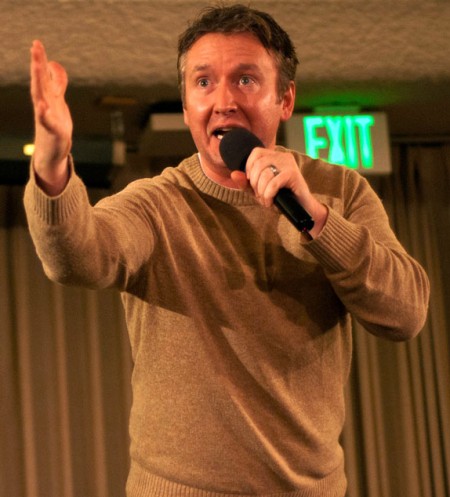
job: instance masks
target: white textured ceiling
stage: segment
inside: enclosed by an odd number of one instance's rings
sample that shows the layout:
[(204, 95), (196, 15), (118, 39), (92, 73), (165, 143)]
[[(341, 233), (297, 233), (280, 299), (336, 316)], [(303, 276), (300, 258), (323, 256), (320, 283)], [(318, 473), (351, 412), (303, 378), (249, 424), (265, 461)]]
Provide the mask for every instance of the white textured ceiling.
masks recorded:
[[(137, 104), (124, 109), (127, 127), (138, 133), (150, 105), (163, 100), (176, 100), (178, 96), (176, 85), (176, 38), (200, 8), (212, 2), (171, 0), (158, 1), (56, 0), (24, 1), (0, 1), (0, 133), (24, 133), (30, 131), (32, 122), (28, 94), (28, 68), (29, 48), (34, 37), (41, 39), (47, 47), (50, 57), (62, 63), (69, 73), (70, 87), (68, 97), (73, 109), (76, 128), (82, 135), (109, 133), (109, 109), (98, 104), (99, 99), (107, 95), (133, 97)], [(244, 2), (270, 12), (290, 34), (297, 48), (301, 62), (298, 74), (299, 105), (303, 107), (341, 103), (389, 110), (392, 114), (392, 125), (397, 133), (450, 133), (450, 1), (327, 0), (255, 1)]]

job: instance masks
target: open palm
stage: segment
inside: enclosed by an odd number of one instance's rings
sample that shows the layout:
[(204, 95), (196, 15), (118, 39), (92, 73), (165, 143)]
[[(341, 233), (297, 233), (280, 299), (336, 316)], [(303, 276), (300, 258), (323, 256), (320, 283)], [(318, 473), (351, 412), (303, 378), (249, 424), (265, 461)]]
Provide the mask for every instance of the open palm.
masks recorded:
[(37, 167), (45, 167), (49, 170), (56, 168), (66, 159), (71, 147), (73, 124), (69, 109), (65, 100), (65, 96), (68, 80), (66, 71), (60, 64), (48, 61), (44, 47), (40, 41), (34, 41), (31, 50), (31, 95), (34, 109), (35, 123), (35, 160)]

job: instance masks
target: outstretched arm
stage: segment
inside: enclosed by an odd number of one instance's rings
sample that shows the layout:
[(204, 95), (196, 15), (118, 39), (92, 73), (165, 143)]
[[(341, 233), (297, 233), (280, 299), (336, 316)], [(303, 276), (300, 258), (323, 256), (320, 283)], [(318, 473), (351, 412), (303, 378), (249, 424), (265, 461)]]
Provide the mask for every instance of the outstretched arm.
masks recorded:
[(59, 63), (48, 61), (44, 46), (40, 41), (34, 41), (31, 50), (31, 65), (30, 69), (31, 81), (31, 96), (34, 110), (35, 124), (35, 148), (33, 164), (38, 184), (48, 195), (56, 196), (63, 191), (68, 181), (69, 173), (67, 158), (71, 149), (73, 124), (69, 109), (64, 98), (68, 80), (66, 71)]

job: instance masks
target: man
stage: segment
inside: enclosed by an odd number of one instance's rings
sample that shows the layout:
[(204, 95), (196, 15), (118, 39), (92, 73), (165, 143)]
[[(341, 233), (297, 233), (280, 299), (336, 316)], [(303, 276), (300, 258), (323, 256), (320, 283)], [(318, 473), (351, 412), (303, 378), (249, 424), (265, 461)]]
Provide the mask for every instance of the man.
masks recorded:
[[(351, 363), (351, 313), (372, 333), (391, 340), (406, 340), (418, 333), (426, 317), (429, 287), (423, 268), (404, 251), (392, 232), (380, 202), (361, 175), (275, 146), (277, 129), (293, 112), (295, 97), (294, 81), (297, 58), (289, 37), (267, 14), (240, 5), (207, 9), (180, 38), (178, 67), (185, 119), (199, 152), (155, 178), (141, 179), (91, 208), (83, 184), (74, 171), (70, 153), (72, 124), (63, 94), (68, 81), (62, 66), (47, 62), (43, 46), (36, 41), (32, 48), (32, 94), (36, 119), (36, 149), (25, 197), (30, 229), (47, 274), (56, 281), (96, 288), (117, 287), (122, 293), (133, 354), (133, 405), (130, 418), (131, 466), (127, 487), (129, 497), (245, 495), (344, 496), (346, 489), (343, 453), (338, 441), (344, 421), (343, 389)], [(248, 158), (245, 172), (227, 170), (219, 152), (220, 139), (232, 128), (246, 128), (255, 134), (266, 147), (256, 147)], [(274, 196), (284, 186), (292, 191), (297, 201), (313, 216), (314, 225), (307, 234), (296, 230), (272, 204)]]

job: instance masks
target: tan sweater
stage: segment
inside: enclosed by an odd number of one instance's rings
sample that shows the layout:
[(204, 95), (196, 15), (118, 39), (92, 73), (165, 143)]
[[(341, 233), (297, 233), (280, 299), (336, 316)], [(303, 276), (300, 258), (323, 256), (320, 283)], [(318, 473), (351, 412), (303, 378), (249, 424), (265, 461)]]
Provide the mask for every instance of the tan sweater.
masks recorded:
[(346, 488), (343, 454), (338, 440), (345, 419), (343, 390), (351, 363), (351, 327), (348, 310), (373, 334), (396, 340), (411, 338), (422, 328), (426, 316), (429, 288), (424, 270), (406, 254), (391, 231), (382, 205), (364, 179), (357, 173), (295, 154), (311, 191), (329, 208), (329, 217), (321, 236), (309, 242), (275, 209), (263, 209), (250, 194), (221, 187), (204, 176), (196, 154), (156, 178), (137, 180), (120, 193), (90, 207), (83, 183), (73, 172), (66, 190), (57, 198), (48, 198), (31, 179), (26, 189), (25, 202), (30, 230), (48, 277), (62, 283), (99, 288), (115, 286), (122, 291), (134, 362), (132, 381), (134, 399), (130, 421), (132, 466), (127, 486), (128, 497), (213, 497), (282, 494), (287, 497), (344, 496)]

